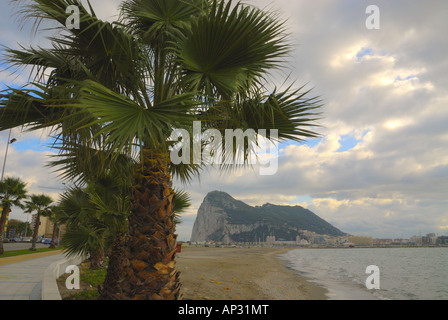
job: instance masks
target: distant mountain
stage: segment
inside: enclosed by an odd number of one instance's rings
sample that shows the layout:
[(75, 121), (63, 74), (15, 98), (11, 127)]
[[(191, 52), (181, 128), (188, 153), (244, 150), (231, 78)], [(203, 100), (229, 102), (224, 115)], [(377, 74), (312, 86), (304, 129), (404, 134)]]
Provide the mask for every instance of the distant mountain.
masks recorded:
[(276, 240), (295, 241), (297, 236), (304, 230), (311, 231), (321, 235), (342, 236), (346, 234), (344, 233), (321, 218), (309, 210), (299, 206), (282, 206), (270, 204), (269, 203), (262, 206), (252, 207), (241, 201), (235, 199), (225, 192), (214, 191), (207, 194), (200, 207), (193, 228), (191, 241), (196, 242), (206, 241), (227, 242), (244, 242), (265, 241), (267, 236), (275, 235)]

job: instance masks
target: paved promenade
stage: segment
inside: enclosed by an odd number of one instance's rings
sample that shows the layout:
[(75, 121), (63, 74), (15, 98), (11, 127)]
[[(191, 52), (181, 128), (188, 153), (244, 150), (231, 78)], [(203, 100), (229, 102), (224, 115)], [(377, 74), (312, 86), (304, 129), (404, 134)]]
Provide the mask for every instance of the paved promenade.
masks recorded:
[(46, 269), (54, 262), (64, 259), (64, 256), (61, 251), (53, 251), (6, 258), (0, 258), (0, 300), (41, 300), (41, 285), (43, 276)]

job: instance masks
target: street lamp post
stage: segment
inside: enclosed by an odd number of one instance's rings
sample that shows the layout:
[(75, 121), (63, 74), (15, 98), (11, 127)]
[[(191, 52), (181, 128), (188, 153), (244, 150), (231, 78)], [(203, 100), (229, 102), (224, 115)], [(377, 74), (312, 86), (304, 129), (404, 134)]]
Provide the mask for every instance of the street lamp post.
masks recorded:
[[(0, 182), (3, 182), (5, 168), (7, 156), (8, 151), (9, 147), (9, 145), (17, 141), (15, 138), (11, 139), (11, 135), (12, 129), (10, 129), (9, 132), (8, 138), (5, 155), (4, 160), (1, 177)], [(6, 230), (1, 230), (2, 233), (3, 231), (5, 236), (6, 234)]]
[(9, 134), (6, 149), (4, 160), (2, 171), (0, 182), (4, 181), (3, 180), (5, 168), (7, 156), (8, 151), (9, 147), (9, 145), (17, 141), (15, 138), (11, 139), (11, 135), (12, 129), (10, 129), (9, 132)]

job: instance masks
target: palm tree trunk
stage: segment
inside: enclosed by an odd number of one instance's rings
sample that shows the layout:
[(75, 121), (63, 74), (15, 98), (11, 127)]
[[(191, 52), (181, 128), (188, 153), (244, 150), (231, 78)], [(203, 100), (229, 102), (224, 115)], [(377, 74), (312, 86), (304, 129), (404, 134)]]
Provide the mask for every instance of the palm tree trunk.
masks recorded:
[(36, 249), (36, 243), (38, 236), (39, 227), (40, 223), (40, 215), (38, 212), (37, 214), (34, 229), (32, 241), (32, 245), (30, 249), (28, 250), (35, 251)]
[(125, 252), (126, 262), (120, 282), (120, 291), (115, 295), (119, 299), (150, 300), (172, 300), (180, 298), (180, 289), (179, 274), (175, 268), (176, 239), (173, 206), (172, 202), (174, 195), (171, 178), (168, 168), (168, 162), (169, 158), (167, 154), (154, 152), (144, 149), (143, 154), (143, 163), (139, 168), (134, 178), (134, 184), (132, 190), (131, 213), (129, 219), (129, 229), (124, 250)]
[(124, 233), (118, 234), (113, 246), (112, 250), (109, 256), (109, 260), (107, 268), (107, 272), (105, 280), (102, 286), (103, 287), (99, 286), (98, 290), (100, 294), (99, 300), (113, 300), (117, 299), (116, 294), (120, 292), (120, 286), (118, 282), (123, 272), (126, 261), (124, 252), (125, 238), (126, 240)]
[(101, 268), (104, 260), (104, 251), (101, 247), (90, 254), (90, 269), (97, 269)]
[(9, 208), (5, 206), (2, 211), (1, 217), (0, 220), (0, 254), (1, 256), (4, 252), (3, 244), (4, 234), (7, 217), (9, 213)]
[(55, 248), (55, 240), (57, 229), (57, 224), (58, 223), (54, 222), (53, 229), (52, 238), (49, 248)]

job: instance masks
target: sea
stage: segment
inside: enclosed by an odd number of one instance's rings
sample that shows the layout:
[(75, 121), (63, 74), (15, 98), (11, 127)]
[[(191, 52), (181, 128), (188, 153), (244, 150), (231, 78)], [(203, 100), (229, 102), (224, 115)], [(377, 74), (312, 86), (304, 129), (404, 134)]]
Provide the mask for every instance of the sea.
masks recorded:
[(294, 249), (282, 254), (280, 258), (286, 260), (288, 267), (317, 285), (324, 287), (328, 290), (327, 298), (331, 300), (448, 300), (448, 247), (421, 247), (411, 248), (309, 248)]

